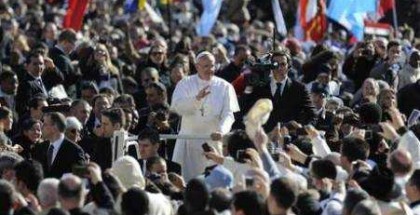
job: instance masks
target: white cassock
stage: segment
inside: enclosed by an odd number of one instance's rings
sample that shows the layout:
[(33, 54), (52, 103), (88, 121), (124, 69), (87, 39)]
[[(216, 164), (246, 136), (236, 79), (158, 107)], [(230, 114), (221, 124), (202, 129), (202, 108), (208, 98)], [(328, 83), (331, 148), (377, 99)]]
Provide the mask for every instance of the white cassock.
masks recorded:
[[(173, 94), (171, 108), (175, 112), (182, 116), (181, 128), (178, 134), (195, 135), (209, 135), (214, 132), (221, 132), (223, 135), (229, 132), (234, 121), (234, 117), (233, 113), (239, 111), (239, 107), (236, 95), (232, 85), (219, 77), (214, 77), (209, 81), (201, 80), (197, 74), (185, 78), (178, 83)], [(193, 140), (177, 139), (173, 157), (173, 161), (181, 164), (183, 176), (186, 182), (202, 173), (207, 165), (207, 159), (203, 155), (202, 144), (206, 142), (215, 147), (220, 148), (215, 141), (207, 140)], [(195, 98), (199, 92), (206, 86), (210, 86), (208, 90), (211, 93), (199, 101)]]

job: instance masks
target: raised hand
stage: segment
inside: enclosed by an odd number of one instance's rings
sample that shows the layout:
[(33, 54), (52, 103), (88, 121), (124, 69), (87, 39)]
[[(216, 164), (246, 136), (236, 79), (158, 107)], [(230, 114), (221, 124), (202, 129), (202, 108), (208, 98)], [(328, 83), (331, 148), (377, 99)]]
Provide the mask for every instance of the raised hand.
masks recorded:
[(210, 94), (210, 89), (209, 91), (210, 86), (207, 86), (205, 87), (199, 91), (199, 92), (196, 96), (196, 100), (200, 101), (202, 99), (206, 97), (206, 96)]

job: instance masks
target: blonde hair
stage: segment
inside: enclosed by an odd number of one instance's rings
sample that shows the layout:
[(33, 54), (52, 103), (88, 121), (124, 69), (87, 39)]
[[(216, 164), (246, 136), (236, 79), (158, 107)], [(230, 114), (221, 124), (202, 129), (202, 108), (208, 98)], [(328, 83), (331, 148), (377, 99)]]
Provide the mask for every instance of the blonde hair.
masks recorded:
[(105, 51), (105, 55), (106, 59), (105, 60), (105, 64), (109, 70), (111, 74), (118, 75), (119, 75), (119, 73), (118, 68), (114, 66), (111, 60), (111, 58), (108, 49), (105, 44), (100, 43), (95, 47), (95, 51), (101, 48), (102, 49)]

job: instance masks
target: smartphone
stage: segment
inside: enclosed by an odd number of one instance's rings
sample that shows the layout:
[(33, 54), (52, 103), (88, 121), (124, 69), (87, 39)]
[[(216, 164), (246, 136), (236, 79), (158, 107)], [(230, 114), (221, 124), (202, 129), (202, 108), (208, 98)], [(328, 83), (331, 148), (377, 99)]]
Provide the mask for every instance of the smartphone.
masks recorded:
[(286, 134), (283, 138), (283, 147), (284, 151), (288, 151), (288, 147), (291, 143), (291, 136), (287, 135)]
[(202, 144), (202, 148), (204, 152), (210, 152), (211, 151), (211, 147), (209, 146), (207, 142), (206, 142)]
[(246, 176), (245, 178), (245, 182), (246, 188), (252, 188), (254, 185), (254, 178), (249, 176)]
[(273, 159), (275, 162), (279, 162), (280, 158), (280, 154), (279, 153), (275, 153), (271, 155)]
[(72, 173), (77, 176), (82, 177), (84, 177), (89, 174), (88, 166), (86, 165), (74, 165), (72, 168)]
[(246, 154), (245, 150), (238, 150), (237, 153), (236, 157), (238, 162), (243, 163), (245, 163), (245, 159), (249, 159), (249, 155)]
[(365, 139), (367, 140), (371, 140), (373, 137), (373, 131), (371, 130), (366, 130), (365, 133)]

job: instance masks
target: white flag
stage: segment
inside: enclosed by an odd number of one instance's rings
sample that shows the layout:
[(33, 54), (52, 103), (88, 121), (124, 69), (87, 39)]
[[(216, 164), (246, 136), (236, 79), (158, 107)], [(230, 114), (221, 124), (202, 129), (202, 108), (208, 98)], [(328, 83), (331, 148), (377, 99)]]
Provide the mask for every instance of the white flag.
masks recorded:
[(278, 33), (282, 34), (282, 35), (286, 36), (287, 32), (287, 31), (284, 19), (281, 8), (280, 7), (279, 0), (271, 0), (272, 4), (273, 12), (275, 20)]

